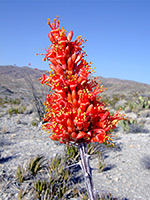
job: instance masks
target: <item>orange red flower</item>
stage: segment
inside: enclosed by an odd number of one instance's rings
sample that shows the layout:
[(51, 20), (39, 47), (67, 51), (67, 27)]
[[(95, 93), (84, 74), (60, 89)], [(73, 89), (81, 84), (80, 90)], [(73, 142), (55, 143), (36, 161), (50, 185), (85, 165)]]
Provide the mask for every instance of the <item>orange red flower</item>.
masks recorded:
[(84, 57), (87, 54), (83, 50), (83, 45), (86, 40), (82, 39), (79, 35), (73, 42), (72, 40), (73, 36), (73, 32), (72, 30), (67, 34), (64, 28), (59, 27), (60, 24), (57, 16), (53, 23), (48, 20), (48, 25), (50, 26), (51, 30), (48, 35), (51, 42), (52, 43), (46, 52), (45, 56), (44, 61), (51, 61), (50, 67), (52, 71), (50, 71), (49, 75), (44, 75), (41, 79), (41, 83), (51, 87), (52, 92), (46, 96), (47, 98), (44, 104), (47, 108), (47, 112), (43, 119), (45, 123), (42, 128), (51, 132), (52, 133), (50, 137), (53, 140), (59, 141), (66, 144), (73, 143), (83, 143), (97, 142), (101, 143), (110, 141), (111, 131), (115, 128), (118, 121), (125, 119), (118, 111), (112, 116), (107, 108), (106, 108), (104, 103), (100, 101), (102, 99), (97, 97), (98, 94), (104, 91), (104, 90), (96, 78), (92, 80), (88, 79), (89, 74), (91, 74), (93, 70), (91, 70), (91, 63), (87, 63)]

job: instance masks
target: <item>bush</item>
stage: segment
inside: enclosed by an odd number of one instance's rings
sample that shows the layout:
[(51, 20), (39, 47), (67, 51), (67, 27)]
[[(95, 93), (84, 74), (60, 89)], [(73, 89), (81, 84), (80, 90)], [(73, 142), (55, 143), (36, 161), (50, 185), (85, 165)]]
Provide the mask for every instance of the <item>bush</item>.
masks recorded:
[(120, 121), (118, 124), (123, 128), (123, 132), (127, 133), (131, 132), (129, 133), (144, 133), (142, 132), (146, 133), (149, 131), (145, 129), (143, 125), (144, 124), (140, 124), (135, 120), (131, 119), (127, 119), (123, 121)]
[(12, 114), (19, 114), (19, 109), (17, 108), (10, 108), (8, 111), (9, 115), (12, 116)]

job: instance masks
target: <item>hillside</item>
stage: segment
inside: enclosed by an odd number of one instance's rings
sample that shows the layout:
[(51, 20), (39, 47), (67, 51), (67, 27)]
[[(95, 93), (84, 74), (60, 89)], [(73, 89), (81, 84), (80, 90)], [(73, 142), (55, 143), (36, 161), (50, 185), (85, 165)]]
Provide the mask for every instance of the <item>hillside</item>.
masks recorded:
[[(43, 88), (38, 80), (42, 75), (42, 74), (47, 72), (43, 70), (37, 70), (27, 67), (17, 67), (9, 65), (10, 66), (0, 66), (0, 94), (3, 95), (28, 96), (32, 91), (31, 89), (31, 85), (35, 87), (36, 91), (40, 94), (47, 91), (49, 89), (45, 87)], [(125, 95), (132, 94), (136, 93), (150, 96), (150, 85), (133, 81), (117, 79), (113, 78), (104, 78), (100, 76), (97, 78), (100, 80), (104, 87), (108, 88), (105, 92), (106, 95), (123, 94)]]

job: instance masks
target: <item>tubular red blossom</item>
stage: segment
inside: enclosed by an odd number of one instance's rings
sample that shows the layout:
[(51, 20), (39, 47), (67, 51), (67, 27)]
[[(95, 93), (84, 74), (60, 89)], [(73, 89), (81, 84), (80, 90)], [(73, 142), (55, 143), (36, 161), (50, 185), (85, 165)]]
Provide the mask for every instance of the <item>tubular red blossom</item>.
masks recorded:
[(71, 57), (69, 57), (67, 61), (68, 66), (68, 70), (71, 71), (73, 70), (73, 62)]
[(75, 62), (75, 61), (77, 57), (77, 56), (76, 52), (74, 52), (71, 57), (72, 61)]
[(73, 36), (73, 31), (71, 30), (68, 34), (67, 38), (69, 42), (70, 40), (71, 42), (71, 40)]
[(55, 43), (55, 39), (51, 32), (49, 32), (48, 36), (51, 42), (54, 43)]
[(50, 81), (50, 77), (45, 75), (44, 73), (42, 76), (41, 83), (43, 84)]
[(77, 140), (82, 138), (87, 135), (87, 133), (83, 131), (80, 131), (77, 136), (76, 138)]
[(71, 135), (72, 138), (75, 139), (76, 139), (77, 135), (76, 132), (72, 132)]
[(109, 142), (111, 139), (111, 131), (116, 128), (118, 121), (123, 120), (124, 116), (117, 111), (114, 115), (111, 116), (109, 110), (105, 106), (104, 102), (101, 101), (101, 97), (97, 98), (97, 95), (105, 90), (100, 84), (97, 80), (99, 78), (95, 78), (91, 80), (88, 77), (93, 70), (91, 70), (91, 63), (87, 63), (86, 59), (84, 58), (86, 54), (82, 46), (86, 40), (82, 39), (81, 36), (77, 37), (74, 41), (72, 41), (73, 35), (72, 29), (67, 36), (65, 29), (59, 27), (60, 24), (57, 16), (53, 23), (48, 20), (48, 24), (52, 30), (49, 32), (48, 37), (52, 43), (46, 52), (45, 56), (46, 57), (42, 60), (52, 62), (49, 65), (51, 70), (48, 76), (43, 74), (42, 78), (40, 79), (42, 84), (45, 84), (51, 88), (52, 92), (48, 94), (46, 100), (44, 104), (47, 108), (47, 112), (44, 116), (43, 121), (46, 122), (42, 126), (43, 129), (47, 130), (52, 133), (50, 137), (53, 140), (68, 144), (71, 143), (81, 143), (100, 142), (98, 143)]
[(80, 54), (77, 56), (77, 60), (76, 58), (75, 63), (77, 63), (82, 59), (83, 55), (84, 54)]

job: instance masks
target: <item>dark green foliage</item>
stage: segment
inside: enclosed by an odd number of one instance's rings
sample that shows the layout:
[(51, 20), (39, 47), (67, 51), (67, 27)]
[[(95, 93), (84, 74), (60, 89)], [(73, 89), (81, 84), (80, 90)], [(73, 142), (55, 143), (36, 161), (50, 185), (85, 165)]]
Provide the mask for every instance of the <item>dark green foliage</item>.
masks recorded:
[(38, 122), (35, 120), (34, 120), (31, 122), (32, 126), (38, 126)]
[(25, 180), (25, 176), (26, 170), (20, 166), (19, 165), (17, 169), (16, 176), (17, 180), (21, 183)]
[[(17, 171), (17, 179), (20, 184), (25, 183), (28, 185), (24, 188), (21, 188), (18, 194), (18, 199), (21, 199), (27, 197), (26, 199), (30, 198), (33, 199), (45, 200), (60, 199), (66, 199), (67, 196), (71, 195), (73, 196), (74, 189), (72, 185), (73, 185), (73, 183), (71, 179), (72, 177), (72, 173), (66, 168), (66, 159), (57, 155), (51, 159), (49, 163), (43, 156), (38, 156), (34, 158), (30, 159), (26, 167), (27, 168), (25, 168), (18, 166)], [(37, 176), (41, 174), (45, 175), (45, 177), (44, 181), (42, 177), (40, 180)], [(30, 180), (30, 184), (28, 184), (29, 179)]]
[(0, 99), (0, 105), (8, 104), (11, 105), (18, 105), (22, 102), (21, 101), (20, 99), (8, 99), (6, 96), (5, 99), (1, 98)]
[(23, 114), (26, 109), (26, 107), (10, 107), (12, 108), (8, 109), (8, 112), (11, 117), (12, 115), (13, 114)]
[(45, 168), (46, 168), (46, 158), (45, 160), (44, 156), (39, 156), (38, 154), (38, 156), (34, 158), (29, 160), (28, 165), (28, 170), (30, 171), (31, 175), (35, 175), (34, 176), (39, 172)]
[(121, 127), (122, 126), (124, 132), (129, 132), (130, 130), (131, 123), (132, 124), (137, 124), (137, 121), (132, 119), (126, 119), (121, 121), (118, 123)]
[(10, 108), (8, 111), (9, 115), (15, 114), (19, 114), (19, 112), (18, 108)]
[[(82, 192), (82, 188), (77, 184), (74, 183), (74, 177), (73, 172), (68, 166), (68, 164), (77, 163), (80, 159), (79, 155), (78, 148), (73, 146), (65, 147), (64, 157), (57, 154), (52, 158), (48, 161), (42, 156), (37, 156), (34, 158), (30, 159), (25, 168), (19, 166), (17, 170), (17, 180), (20, 184), (20, 190), (18, 194), (18, 200), (22, 199), (49, 200), (64, 200), (69, 199), (74, 197), (84, 199), (88, 199), (87, 194)], [(100, 152), (99, 148), (100, 144), (96, 143), (96, 144), (90, 143), (92, 144), (88, 144), (88, 154), (98, 158), (98, 164), (97, 168), (101, 171), (105, 168), (105, 165)], [(100, 197), (100, 196), (96, 199), (105, 200), (110, 198)]]

